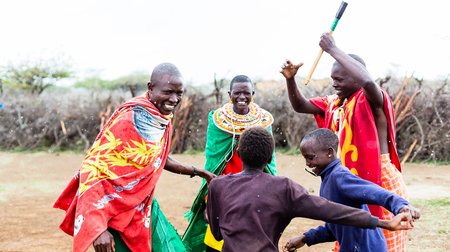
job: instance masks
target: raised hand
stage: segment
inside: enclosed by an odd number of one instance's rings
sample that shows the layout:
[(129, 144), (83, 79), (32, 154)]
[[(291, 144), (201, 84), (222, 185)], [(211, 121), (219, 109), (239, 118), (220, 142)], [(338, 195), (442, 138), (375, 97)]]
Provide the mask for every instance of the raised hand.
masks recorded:
[(323, 33), (320, 38), (319, 46), (326, 52), (328, 52), (332, 49), (337, 47), (336, 46), (334, 39), (330, 33)]
[(298, 69), (304, 64), (302, 63), (300, 63), (296, 65), (291, 62), (290, 60), (286, 60), (284, 64), (282, 65), (280, 73), (284, 74), (283, 75), (286, 79), (290, 79), (294, 78), (297, 73)]

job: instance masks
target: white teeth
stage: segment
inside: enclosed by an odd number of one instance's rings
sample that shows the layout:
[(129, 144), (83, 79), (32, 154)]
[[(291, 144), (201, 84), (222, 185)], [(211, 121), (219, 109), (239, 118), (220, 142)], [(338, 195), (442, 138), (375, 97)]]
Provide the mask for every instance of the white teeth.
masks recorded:
[(238, 102), (238, 104), (246, 105), (245, 104), (247, 103), (245, 102)]
[(166, 108), (171, 110), (174, 109), (175, 106), (169, 105), (165, 105)]

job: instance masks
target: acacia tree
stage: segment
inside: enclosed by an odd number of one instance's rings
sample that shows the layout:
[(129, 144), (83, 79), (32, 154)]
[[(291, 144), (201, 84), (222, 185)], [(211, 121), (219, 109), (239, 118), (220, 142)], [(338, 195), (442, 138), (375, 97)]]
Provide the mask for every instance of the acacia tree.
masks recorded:
[(40, 94), (47, 88), (53, 85), (57, 82), (62, 79), (68, 78), (72, 76), (71, 72), (58, 66), (49, 66), (44, 64), (38, 63), (33, 64), (22, 64), (18, 66), (7, 66), (4, 76), (5, 84), (14, 88), (17, 88), (29, 91), (33, 94)]

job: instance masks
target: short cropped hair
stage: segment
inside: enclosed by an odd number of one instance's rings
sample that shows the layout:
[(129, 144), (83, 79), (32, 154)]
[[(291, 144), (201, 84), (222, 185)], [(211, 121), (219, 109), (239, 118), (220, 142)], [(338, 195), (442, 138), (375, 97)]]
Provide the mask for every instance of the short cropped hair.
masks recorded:
[(253, 89), (254, 89), (254, 85), (250, 78), (248, 76), (244, 75), (238, 75), (236, 76), (231, 80), (230, 85), (230, 90), (231, 92), (234, 83), (249, 82), (251, 84), (252, 88)]
[(170, 63), (162, 63), (158, 65), (157, 65), (152, 72), (150, 80), (152, 83), (156, 83), (163, 75), (167, 74), (173, 76), (182, 77), (182, 76), (179, 70), (174, 64)]
[(243, 163), (253, 168), (261, 167), (269, 163), (270, 163), (274, 149), (274, 140), (272, 134), (262, 127), (260, 126), (255, 126), (249, 128), (244, 131), (240, 138), (239, 142), (238, 153)]
[(336, 152), (339, 144), (339, 140), (336, 134), (331, 131), (331, 130), (324, 128), (320, 128), (315, 130), (314, 130), (306, 134), (302, 140), (302, 142), (314, 139), (318, 143), (320, 148), (324, 150), (329, 148), (333, 148)]

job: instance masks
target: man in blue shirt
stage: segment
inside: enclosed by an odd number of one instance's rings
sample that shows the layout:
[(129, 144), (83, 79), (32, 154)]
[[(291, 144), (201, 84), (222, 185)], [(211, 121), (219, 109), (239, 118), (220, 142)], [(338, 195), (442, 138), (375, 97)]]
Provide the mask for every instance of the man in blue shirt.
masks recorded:
[[(306, 165), (312, 169), (312, 173), (317, 176), (321, 176), (322, 182), (320, 189), (320, 196), (334, 202), (369, 211), (367, 204), (380, 205), (395, 214), (409, 211), (414, 220), (420, 218), (420, 213), (409, 205), (408, 201), (390, 192), (371, 182), (362, 179), (352, 174), (347, 168), (343, 166), (338, 158), (336, 152), (339, 142), (338, 137), (331, 131), (325, 128), (321, 128), (308, 133), (303, 139), (300, 145), (301, 152), (306, 161)], [(292, 251), (307, 244), (309, 246), (324, 242), (338, 241), (340, 245), (340, 251), (375, 251), (380, 252), (387, 251), (387, 247), (385, 239), (380, 229), (366, 229), (336, 224), (326, 223), (325, 225), (312, 229), (297, 237), (290, 239), (285, 246), (285, 250)]]

